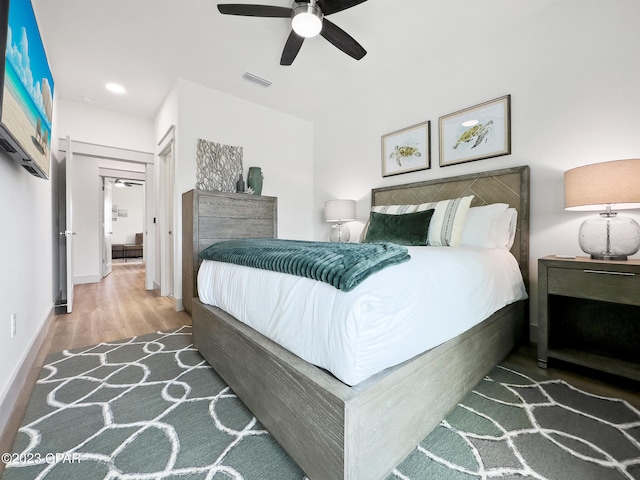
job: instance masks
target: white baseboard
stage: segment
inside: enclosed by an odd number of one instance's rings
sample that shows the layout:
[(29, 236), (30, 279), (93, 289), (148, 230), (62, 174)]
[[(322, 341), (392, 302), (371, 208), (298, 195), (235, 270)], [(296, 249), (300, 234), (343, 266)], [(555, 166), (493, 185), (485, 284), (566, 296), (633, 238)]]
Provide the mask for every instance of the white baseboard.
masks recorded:
[(83, 276), (74, 276), (74, 285), (92, 283), (97, 283), (101, 281), (102, 277), (99, 275), (87, 275)]
[(182, 298), (179, 299), (175, 298), (174, 299), (174, 307), (176, 311), (183, 311), (184, 309)]
[(19, 367), (10, 381), (0, 402), (0, 452), (6, 452), (10, 451), (11, 445), (6, 445), (9, 433), (7, 427), (23, 389), (45, 340), (51, 324), (55, 316), (54, 308), (52, 308), (43, 323), (40, 329), (22, 358)]

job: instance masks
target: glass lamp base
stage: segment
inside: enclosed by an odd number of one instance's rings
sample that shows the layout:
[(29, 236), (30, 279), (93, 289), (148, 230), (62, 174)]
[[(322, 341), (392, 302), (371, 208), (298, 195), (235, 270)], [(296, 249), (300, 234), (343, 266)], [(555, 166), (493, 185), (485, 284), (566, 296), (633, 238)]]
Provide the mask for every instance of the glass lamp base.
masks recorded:
[(630, 217), (624, 216), (619, 216), (614, 212), (609, 213), (602, 213), (598, 216), (589, 218), (582, 223), (579, 232), (579, 244), (581, 249), (593, 259), (610, 260), (627, 260), (628, 256), (637, 253), (640, 249), (640, 225)]
[(332, 226), (332, 229), (330, 235), (330, 242), (349, 242), (350, 238), (350, 230), (346, 225), (338, 223), (338, 224)]

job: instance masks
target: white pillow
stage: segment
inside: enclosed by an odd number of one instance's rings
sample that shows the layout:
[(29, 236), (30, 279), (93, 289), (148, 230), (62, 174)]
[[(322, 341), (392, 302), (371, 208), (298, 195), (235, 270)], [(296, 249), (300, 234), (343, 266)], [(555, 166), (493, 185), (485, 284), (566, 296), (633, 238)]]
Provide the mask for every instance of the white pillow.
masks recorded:
[(503, 241), (497, 233), (499, 219), (508, 210), (508, 205), (504, 203), (496, 203), (488, 205), (470, 208), (466, 219), (461, 238), (461, 245), (488, 248), (503, 248), (506, 243), (506, 237)]
[(498, 235), (501, 235), (500, 240), (507, 250), (511, 249), (514, 243), (515, 239), (517, 223), (517, 210), (514, 208), (510, 208), (498, 219), (496, 231)]
[(463, 230), (461, 241), (461, 246), (471, 246), (487, 248), (499, 248), (510, 249), (514, 242), (517, 216), (517, 211), (506, 204), (502, 203), (497, 203), (478, 207), (474, 207), (470, 208)]
[(473, 196), (474, 195), (453, 199), (426, 203), (418, 205), (417, 212), (429, 209), (435, 209), (429, 226), (428, 243), (431, 246), (456, 246), (460, 245), (463, 229)]

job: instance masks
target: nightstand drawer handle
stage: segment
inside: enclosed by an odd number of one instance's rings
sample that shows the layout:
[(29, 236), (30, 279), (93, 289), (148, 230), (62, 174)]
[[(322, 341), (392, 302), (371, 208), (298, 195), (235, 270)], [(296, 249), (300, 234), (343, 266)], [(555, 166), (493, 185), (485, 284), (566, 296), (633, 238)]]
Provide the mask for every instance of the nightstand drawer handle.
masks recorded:
[(634, 273), (626, 272), (616, 272), (608, 271), (588, 270), (584, 270), (584, 273), (605, 274), (609, 275), (630, 276), (635, 276), (635, 274)]

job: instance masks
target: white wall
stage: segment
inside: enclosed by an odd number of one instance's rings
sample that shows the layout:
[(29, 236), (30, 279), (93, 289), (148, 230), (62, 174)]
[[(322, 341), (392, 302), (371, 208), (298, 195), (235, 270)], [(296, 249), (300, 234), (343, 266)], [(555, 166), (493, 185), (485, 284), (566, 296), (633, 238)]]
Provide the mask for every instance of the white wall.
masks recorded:
[(71, 140), (143, 152), (154, 152), (155, 145), (154, 141), (153, 120), (127, 115), (78, 103), (65, 100), (58, 101), (59, 108), (58, 121), (58, 135), (63, 138), (70, 134)]
[[(0, 155), (0, 203), (2, 207), (4, 228), (0, 240), (0, 252), (2, 263), (0, 271), (0, 431), (3, 431), (19, 392), (10, 388), (14, 379), (21, 376), (19, 372), (41, 328), (52, 310), (57, 292), (58, 280), (53, 278), (57, 273), (53, 268), (53, 239), (58, 233), (53, 211), (55, 207), (53, 186), (57, 181), (57, 159), (52, 159), (50, 180), (44, 180), (33, 176), (3, 152)], [(10, 338), (10, 319), (12, 314), (16, 315), (16, 334), (14, 338)], [(53, 135), (56, 131), (57, 101), (54, 105)], [(57, 142), (52, 134), (52, 151), (58, 150)]]
[[(243, 146), (243, 164), (245, 181), (249, 166), (261, 166), (264, 176), (263, 195), (278, 197), (278, 236), (282, 238), (311, 239), (313, 235), (313, 220), (310, 215), (313, 203), (313, 128), (310, 122), (237, 98), (180, 78), (177, 83), (177, 90), (170, 94), (169, 99), (159, 113), (156, 123), (156, 135), (164, 135), (175, 117), (175, 109), (177, 104), (175, 182), (175, 232), (181, 232), (181, 194), (195, 187), (196, 177), (196, 148), (198, 138), (230, 145)], [(181, 234), (174, 236), (176, 243), (174, 277), (174, 293), (177, 298), (182, 298), (181, 259)]]
[(133, 185), (131, 186), (122, 188), (114, 187), (112, 190), (112, 203), (119, 211), (126, 210), (126, 216), (121, 216), (118, 214), (112, 224), (112, 244), (135, 244), (135, 234), (140, 233), (144, 231), (144, 185)]
[[(73, 212), (74, 230), (77, 234), (74, 238), (73, 252), (74, 268), (74, 284), (92, 283), (100, 281), (102, 276), (101, 238), (102, 234), (101, 217), (103, 209), (101, 191), (102, 181), (99, 175), (99, 168), (144, 172), (144, 164), (131, 163), (81, 155), (74, 155), (73, 184)], [(111, 243), (120, 243), (115, 241)]]
[(245, 181), (250, 166), (261, 166), (264, 177), (263, 196), (278, 196), (278, 233), (281, 238), (311, 239), (313, 223), (308, 213), (312, 205), (313, 173), (313, 125), (309, 122), (220, 92), (186, 80), (179, 79), (178, 161), (176, 168), (176, 194), (195, 188), (196, 172), (196, 146), (199, 138), (225, 144), (243, 146), (243, 165)]
[[(100, 246), (101, 228), (100, 223), (102, 207), (99, 167), (140, 172), (145, 172), (145, 165), (132, 162), (122, 162), (101, 158), (76, 155), (74, 159), (73, 184), (74, 230), (78, 233), (74, 238), (74, 281), (78, 284), (100, 281), (102, 263)], [(152, 120), (117, 113), (77, 103), (62, 100), (59, 102), (58, 133), (62, 139), (68, 135), (74, 141), (144, 152), (155, 152), (154, 132)]]
[[(352, 103), (316, 122), (314, 157), (314, 239), (321, 240), (327, 238), (329, 226), (321, 221), (324, 200), (338, 198), (352, 198), (358, 201), (358, 223), (351, 224), (357, 234), (368, 215), (371, 188), (451, 176), (473, 172), (523, 165), (531, 166), (531, 264), (532, 322), (536, 324), (537, 258), (551, 254), (581, 254), (577, 241), (577, 229), (587, 214), (563, 211), (563, 171), (576, 166), (610, 160), (640, 157), (640, 61), (640, 30), (637, 26), (640, 4), (634, 0), (618, 0), (613, 3), (594, 0), (566, 0), (561, 2), (542, 2), (544, 7), (530, 15), (521, 16), (521, 2), (511, 2), (507, 8), (496, 2), (482, 3), (486, 18), (476, 22), (465, 22), (465, 42), (459, 42), (458, 55), (438, 56), (437, 49), (431, 57), (407, 59), (407, 69), (390, 69), (388, 83), (379, 89), (368, 89)], [(442, 168), (438, 167), (438, 117), (506, 94), (512, 95), (512, 155)], [(432, 169), (388, 178), (381, 178), (380, 139), (382, 135), (427, 120), (432, 120)], [(428, 16), (429, 2), (421, 2), (411, 14)], [(416, 41), (422, 40), (425, 33), (416, 33)]]

